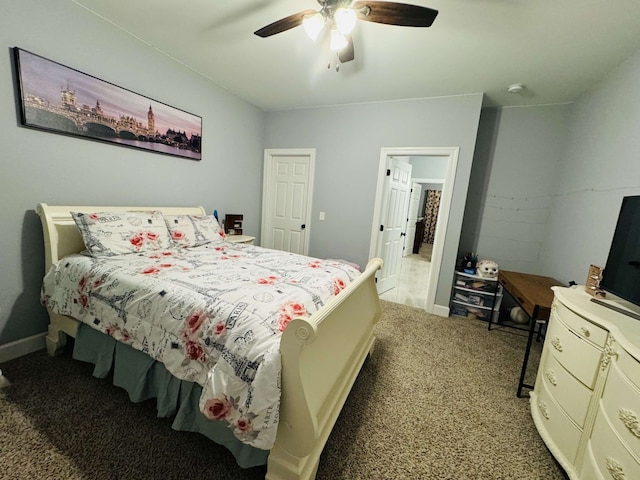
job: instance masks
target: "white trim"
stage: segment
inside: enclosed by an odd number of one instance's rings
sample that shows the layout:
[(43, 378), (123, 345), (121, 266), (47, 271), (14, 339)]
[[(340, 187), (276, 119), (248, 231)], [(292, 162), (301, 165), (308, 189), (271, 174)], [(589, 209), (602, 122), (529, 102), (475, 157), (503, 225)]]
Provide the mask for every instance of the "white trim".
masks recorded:
[(386, 173), (387, 158), (393, 156), (447, 156), (447, 172), (444, 180), (438, 216), (438, 226), (435, 236), (425, 309), (428, 313), (436, 313), (435, 310), (442, 311), (443, 306), (435, 306), (435, 298), (444, 249), (445, 238), (453, 195), (454, 182), (456, 173), (459, 153), (459, 147), (398, 147), (394, 148), (382, 148), (379, 161), (378, 178), (374, 208), (369, 255), (370, 259), (377, 255), (377, 246), (379, 238), (379, 229), (381, 218), (384, 181)]
[(450, 313), (449, 305), (445, 306), (439, 305), (434, 305), (432, 310), (430, 313), (444, 317), (449, 317)]
[(45, 336), (48, 334), (45, 332), (22, 339), (11, 342), (0, 346), (0, 363), (6, 362), (34, 352), (45, 349), (46, 347)]
[(299, 149), (264, 149), (264, 155), (263, 188), (262, 203), (261, 226), (261, 244), (263, 244), (266, 234), (266, 225), (265, 208), (267, 198), (268, 188), (273, 180), (270, 165), (274, 156), (309, 156), (309, 168), (307, 198), (307, 208), (305, 214), (305, 231), (306, 229), (303, 250), (303, 254), (308, 256), (311, 233), (312, 207), (315, 167), (316, 148), (301, 148)]

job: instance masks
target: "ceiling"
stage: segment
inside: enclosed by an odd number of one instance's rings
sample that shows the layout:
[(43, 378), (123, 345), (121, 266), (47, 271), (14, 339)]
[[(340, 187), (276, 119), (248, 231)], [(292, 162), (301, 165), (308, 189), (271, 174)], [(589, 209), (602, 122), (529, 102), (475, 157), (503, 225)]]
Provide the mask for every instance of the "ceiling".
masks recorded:
[[(413, 98), (449, 96), (483, 92), (485, 106), (537, 105), (570, 102), (595, 84), (640, 48), (640, 6), (636, 0), (403, 0), (404, 2), (436, 9), (440, 13), (430, 28), (399, 27), (359, 21), (353, 34), (356, 59), (335, 69), (336, 57), (322, 40), (313, 44), (301, 26), (267, 38), (255, 36), (254, 31), (277, 20), (303, 10), (321, 8), (316, 0), (190, 0), (183, 2), (172, 0), (130, 0), (125, 4), (111, 0), (71, 0), (206, 77), (218, 85), (266, 111)], [(519, 82), (525, 87), (520, 94), (507, 93), (507, 86)]]

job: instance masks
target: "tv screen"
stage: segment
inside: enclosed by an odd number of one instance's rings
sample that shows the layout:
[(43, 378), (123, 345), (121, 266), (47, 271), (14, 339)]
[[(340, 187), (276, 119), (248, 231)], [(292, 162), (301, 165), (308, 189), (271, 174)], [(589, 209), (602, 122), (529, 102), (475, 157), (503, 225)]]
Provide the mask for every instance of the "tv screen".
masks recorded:
[(600, 286), (604, 290), (613, 294), (636, 305), (640, 305), (640, 196), (630, 196), (623, 199), (608, 258), (604, 269)]

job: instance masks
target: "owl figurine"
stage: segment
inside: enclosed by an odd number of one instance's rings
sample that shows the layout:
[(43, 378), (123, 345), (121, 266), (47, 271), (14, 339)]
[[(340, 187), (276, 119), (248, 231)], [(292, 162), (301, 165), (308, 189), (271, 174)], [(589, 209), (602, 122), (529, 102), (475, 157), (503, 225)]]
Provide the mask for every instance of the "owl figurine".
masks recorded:
[(499, 268), (498, 264), (494, 261), (490, 260), (480, 260), (477, 264), (476, 274), (481, 277), (486, 278), (496, 278), (498, 274)]

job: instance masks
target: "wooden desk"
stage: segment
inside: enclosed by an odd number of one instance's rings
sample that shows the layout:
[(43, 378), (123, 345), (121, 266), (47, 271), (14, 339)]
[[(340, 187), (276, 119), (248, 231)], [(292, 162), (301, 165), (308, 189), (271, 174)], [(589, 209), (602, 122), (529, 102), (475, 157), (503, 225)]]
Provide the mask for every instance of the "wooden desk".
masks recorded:
[(498, 280), (503, 287), (529, 316), (529, 333), (516, 396), (521, 397), (523, 388), (533, 389), (532, 385), (524, 384), (524, 380), (536, 325), (542, 326), (549, 318), (554, 295), (551, 286), (562, 286), (562, 283), (553, 278), (523, 273), (499, 270)]

